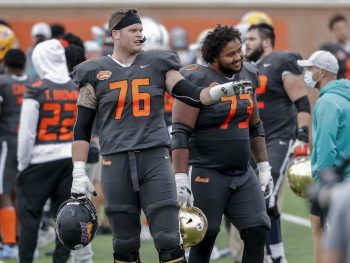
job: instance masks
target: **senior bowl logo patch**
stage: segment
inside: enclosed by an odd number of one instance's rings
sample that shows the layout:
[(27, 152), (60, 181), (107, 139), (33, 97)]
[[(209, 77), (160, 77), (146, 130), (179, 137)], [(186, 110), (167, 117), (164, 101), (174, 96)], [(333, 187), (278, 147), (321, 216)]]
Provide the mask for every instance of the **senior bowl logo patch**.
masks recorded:
[(107, 70), (103, 70), (105, 71), (99, 71), (97, 75), (97, 79), (102, 80), (100, 81), (105, 80), (106, 80), (110, 78), (112, 74), (112, 72)]
[(199, 66), (195, 64), (191, 64), (187, 66), (183, 69), (185, 70), (188, 71), (193, 71), (197, 69), (198, 67)]

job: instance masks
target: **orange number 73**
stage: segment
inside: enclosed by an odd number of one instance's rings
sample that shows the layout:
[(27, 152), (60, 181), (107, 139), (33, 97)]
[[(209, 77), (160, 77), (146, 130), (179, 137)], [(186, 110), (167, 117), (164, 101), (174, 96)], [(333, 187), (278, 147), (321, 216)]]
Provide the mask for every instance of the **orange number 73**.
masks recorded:
[[(131, 81), (132, 103), (132, 112), (134, 117), (144, 117), (150, 115), (150, 103), (151, 97), (149, 93), (139, 91), (139, 86), (147, 86), (150, 84), (150, 80), (147, 78), (142, 79), (134, 79)], [(121, 119), (123, 111), (125, 104), (126, 97), (128, 89), (128, 81), (126, 80), (119, 81), (113, 82), (109, 84), (109, 89), (112, 90), (116, 89), (120, 89), (120, 91), (116, 110), (115, 117), (117, 120)], [(143, 108), (139, 105), (143, 102)]]
[[(237, 98), (236, 96), (232, 96), (230, 97), (223, 97), (222, 96), (221, 101), (231, 101), (230, 109), (229, 113), (224, 122), (220, 125), (220, 129), (227, 129), (230, 122), (234, 116), (236, 112), (237, 106)], [(243, 129), (245, 129), (249, 127), (249, 123), (254, 107), (253, 101), (250, 94), (240, 94), (239, 96), (241, 100), (248, 100), (249, 104), (247, 108), (248, 117), (245, 120), (238, 123), (238, 128)]]

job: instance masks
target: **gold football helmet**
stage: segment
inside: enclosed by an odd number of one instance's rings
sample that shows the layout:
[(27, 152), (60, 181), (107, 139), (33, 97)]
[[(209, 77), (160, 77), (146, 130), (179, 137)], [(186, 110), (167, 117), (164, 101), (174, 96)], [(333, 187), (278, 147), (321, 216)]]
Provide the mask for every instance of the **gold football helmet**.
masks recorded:
[(14, 32), (8, 27), (4, 25), (0, 25), (0, 61), (3, 60), (3, 59), (6, 54), (10, 49), (15, 47), (16, 43), (16, 38)]
[(288, 166), (287, 173), (289, 185), (292, 191), (297, 195), (304, 198), (307, 196), (307, 191), (310, 186), (314, 184), (314, 182), (312, 178), (310, 157), (308, 156), (301, 156), (303, 157), (298, 157), (293, 159), (290, 161)]
[(259, 11), (251, 11), (243, 15), (243, 16), (240, 22), (241, 23), (243, 24), (254, 25), (261, 23), (265, 23), (270, 25), (274, 24), (272, 22), (272, 20), (266, 13)]
[(183, 240), (183, 248), (187, 248), (195, 245), (202, 241), (206, 233), (208, 226), (207, 218), (204, 214), (199, 208), (195, 207), (190, 207), (186, 208), (180, 208), (179, 216), (180, 226), (181, 235)]

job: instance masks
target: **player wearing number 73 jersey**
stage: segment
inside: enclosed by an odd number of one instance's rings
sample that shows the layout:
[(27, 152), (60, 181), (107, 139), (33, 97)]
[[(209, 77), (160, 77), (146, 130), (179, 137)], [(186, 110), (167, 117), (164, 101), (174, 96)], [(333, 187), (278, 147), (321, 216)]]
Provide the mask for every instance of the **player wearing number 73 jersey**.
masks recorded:
[[(264, 244), (270, 224), (267, 214), (263, 194), (267, 186), (272, 191), (270, 168), (268, 164), (263, 126), (260, 120), (255, 95), (255, 90), (258, 85), (258, 72), (255, 66), (249, 63), (242, 62), (243, 56), (239, 31), (232, 27), (218, 26), (206, 36), (203, 42), (202, 53), (207, 66), (197, 65), (190, 65), (181, 70), (184, 77), (196, 85), (208, 86), (226, 82), (228, 80), (250, 80), (251, 84), (250, 88), (239, 90), (236, 94), (210, 106), (204, 106), (199, 109), (191, 107), (175, 99), (173, 109), (172, 153), (174, 170), (178, 189), (178, 198), (180, 203), (185, 206), (193, 203), (189, 194), (184, 190), (189, 190), (187, 175), (189, 173), (194, 200), (194, 205), (202, 210), (208, 219), (208, 230), (202, 242), (190, 249), (189, 263), (209, 263), (210, 255), (217, 235), (220, 230), (221, 219), (224, 214), (228, 217), (233, 225), (240, 231), (241, 237), (245, 244), (242, 262), (250, 262), (263, 263), (264, 254)], [(251, 151), (258, 164), (260, 184), (254, 171), (248, 162)]]
[[(78, 96), (78, 91), (74, 82), (70, 79), (66, 63), (65, 50), (58, 40), (48, 40), (37, 45), (33, 51), (32, 62), (41, 79), (27, 87), (23, 99), (21, 111), (17, 156), (18, 160), (18, 168), (20, 172), (17, 178), (17, 189), (18, 211), (20, 221), (19, 262), (32, 262), (37, 240), (38, 231), (44, 204), (49, 197), (57, 206), (69, 198), (72, 181), (72, 175), (71, 148), (73, 136), (73, 128), (76, 116), (76, 103)], [(61, 243), (57, 242), (53, 257), (53, 262), (67, 262), (71, 251), (64, 247)]]

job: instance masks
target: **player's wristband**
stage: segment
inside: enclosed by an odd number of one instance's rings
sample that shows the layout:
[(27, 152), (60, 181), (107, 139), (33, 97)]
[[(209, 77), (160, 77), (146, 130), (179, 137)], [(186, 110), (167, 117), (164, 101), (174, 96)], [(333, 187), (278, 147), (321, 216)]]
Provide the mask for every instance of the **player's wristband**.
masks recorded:
[(308, 132), (309, 130), (307, 126), (302, 126), (304, 127), (298, 128), (297, 133), (297, 139), (298, 139), (306, 143), (310, 142), (309, 141)]
[(258, 171), (261, 172), (270, 171), (271, 168), (268, 161), (264, 161), (262, 162), (258, 162), (257, 165)]

